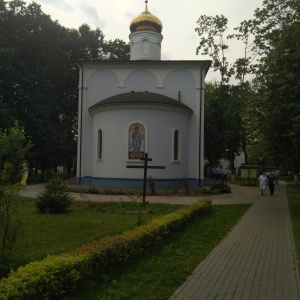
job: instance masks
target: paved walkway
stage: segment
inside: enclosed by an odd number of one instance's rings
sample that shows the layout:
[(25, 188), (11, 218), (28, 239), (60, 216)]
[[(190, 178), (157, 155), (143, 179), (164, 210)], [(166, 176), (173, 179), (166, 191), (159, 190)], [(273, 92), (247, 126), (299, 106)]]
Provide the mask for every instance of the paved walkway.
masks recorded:
[(299, 274), (296, 261), (289, 213), (284, 182), (280, 182), (275, 191), (274, 195), (261, 196), (257, 195), (253, 205), (241, 220), (228, 235), (196, 269), (183, 285), (179, 287), (169, 300), (207, 300), (214, 299), (218, 300), (225, 299), (259, 299), (280, 300), (300, 299), (299, 285)]
[[(208, 199), (212, 201), (212, 204), (228, 204), (247, 203), (251, 203), (256, 200), (259, 196), (259, 192), (258, 188), (254, 187), (244, 187), (237, 185), (230, 185), (231, 187), (232, 193), (216, 195), (205, 195), (191, 196), (175, 195), (153, 196), (146, 196), (146, 200), (150, 203), (159, 203), (182, 204), (190, 204), (197, 201), (204, 199)], [(132, 197), (125, 195), (112, 195), (92, 194), (88, 194), (70, 193), (75, 200), (92, 201), (101, 202), (114, 201), (132, 201)], [(44, 184), (37, 184), (35, 185), (28, 185), (25, 191), (20, 190), (20, 195), (26, 197), (35, 197), (44, 190)]]

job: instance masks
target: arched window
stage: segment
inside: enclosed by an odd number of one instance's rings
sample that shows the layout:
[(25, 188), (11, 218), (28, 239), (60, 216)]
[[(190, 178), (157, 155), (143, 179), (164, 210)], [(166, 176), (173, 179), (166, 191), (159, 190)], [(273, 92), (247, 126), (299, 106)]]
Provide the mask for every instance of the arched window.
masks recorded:
[(178, 161), (176, 162), (180, 161), (180, 133), (178, 129), (175, 129), (173, 132), (173, 161)]
[(134, 123), (129, 127), (128, 140), (129, 149), (128, 150), (128, 158), (131, 159), (140, 159), (144, 157), (145, 149), (145, 130), (144, 126), (138, 123)]
[(98, 132), (98, 141), (97, 146), (98, 144), (97, 149), (97, 159), (101, 160), (103, 155), (103, 133), (101, 129), (99, 129)]

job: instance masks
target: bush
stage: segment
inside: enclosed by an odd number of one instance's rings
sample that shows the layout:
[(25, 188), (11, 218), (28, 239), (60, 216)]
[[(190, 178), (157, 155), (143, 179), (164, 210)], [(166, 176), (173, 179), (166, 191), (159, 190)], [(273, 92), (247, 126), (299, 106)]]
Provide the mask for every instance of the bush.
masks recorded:
[(221, 181), (215, 181), (210, 188), (213, 191), (215, 191), (223, 193), (231, 193), (231, 188), (226, 184)]
[(203, 187), (205, 188), (203, 188), (199, 191), (203, 194), (211, 194), (212, 192), (213, 191), (209, 188)]
[(45, 186), (46, 190), (38, 195), (38, 199), (36, 204), (37, 208), (40, 213), (63, 213), (67, 211), (70, 207), (73, 202), (73, 199), (67, 191), (68, 187), (66, 183), (64, 183), (59, 177), (53, 177)]
[(94, 186), (89, 187), (88, 189), (88, 193), (91, 194), (99, 194), (100, 193), (98, 189), (93, 185)]

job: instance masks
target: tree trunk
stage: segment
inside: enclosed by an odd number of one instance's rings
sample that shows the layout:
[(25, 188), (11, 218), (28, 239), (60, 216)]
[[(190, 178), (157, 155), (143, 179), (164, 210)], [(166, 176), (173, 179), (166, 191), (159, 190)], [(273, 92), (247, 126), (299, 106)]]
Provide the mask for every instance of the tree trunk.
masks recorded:
[(231, 168), (232, 172), (230, 172), (234, 175), (236, 173), (235, 170), (235, 155), (231, 150), (230, 156), (230, 160)]

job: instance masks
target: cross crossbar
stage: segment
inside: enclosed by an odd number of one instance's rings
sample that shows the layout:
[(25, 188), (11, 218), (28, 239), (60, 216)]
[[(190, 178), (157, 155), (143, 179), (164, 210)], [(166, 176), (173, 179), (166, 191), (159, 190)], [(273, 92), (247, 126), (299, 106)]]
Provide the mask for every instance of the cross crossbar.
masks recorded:
[[(163, 166), (147, 166), (147, 169), (165, 169), (165, 167)], [(127, 168), (139, 168), (143, 169), (146, 167), (144, 166), (127, 166)]]

